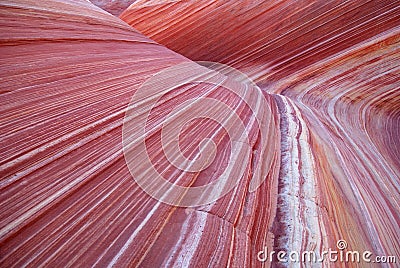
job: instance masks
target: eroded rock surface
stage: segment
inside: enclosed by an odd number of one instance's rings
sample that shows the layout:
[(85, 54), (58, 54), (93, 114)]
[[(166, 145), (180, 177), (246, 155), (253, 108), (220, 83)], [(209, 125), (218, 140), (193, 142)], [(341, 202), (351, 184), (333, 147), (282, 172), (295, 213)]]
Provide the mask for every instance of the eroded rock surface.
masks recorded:
[[(0, 165), (0, 266), (5, 267), (36, 266), (69, 266), (214, 267), (256, 267), (271, 264), (257, 261), (259, 250), (315, 251), (319, 258), (323, 250), (336, 249), (337, 240), (346, 240), (350, 250), (369, 250), (375, 255), (400, 256), (400, 141), (400, 92), (399, 87), (400, 43), (399, 3), (395, 1), (349, 1), (345, 2), (301, 1), (97, 1), (77, 0), (60, 0), (44, 1), (21, 0), (0, 2), (0, 43), (1, 62)], [(196, 74), (196, 60), (220, 62), (237, 68), (254, 80), (262, 91), (261, 95), (254, 85), (237, 83), (231, 75), (217, 74), (220, 84), (214, 85), (205, 82), (183, 84), (170, 91), (161, 89), (158, 102), (149, 113), (145, 129), (147, 152), (129, 160), (124, 153), (123, 130), (124, 116), (132, 97), (148, 79), (165, 69), (184, 63), (194, 67), (176, 71)], [(190, 172), (177, 169), (165, 155), (162, 142), (163, 120), (183, 102), (207, 97), (223, 103), (243, 122), (251, 153), (242, 159), (234, 158), (233, 145), (227, 130), (215, 121), (184, 111), (171, 117), (171, 121), (194, 119), (183, 126), (177, 139), (185, 157), (196, 159), (201, 157), (201, 140), (211, 139), (216, 147), (215, 158), (205, 170)], [(132, 177), (126, 162), (147, 171), (145, 163), (147, 156), (165, 180), (187, 187), (197, 187), (216, 181), (230, 164), (243, 167), (245, 172), (234, 189), (212, 204), (185, 208), (162, 203), (145, 193)], [(133, 106), (139, 111), (154, 100), (155, 95), (150, 94)], [(246, 102), (221, 85), (228, 84), (246, 95)], [(252, 192), (252, 180), (259, 174), (263, 183)], [(356, 266), (360, 264), (323, 262), (323, 266)], [(129, 6), (118, 19), (98, 7), (115, 15)], [(261, 124), (257, 122), (256, 114), (262, 114)], [(223, 114), (229, 121), (232, 114)]]

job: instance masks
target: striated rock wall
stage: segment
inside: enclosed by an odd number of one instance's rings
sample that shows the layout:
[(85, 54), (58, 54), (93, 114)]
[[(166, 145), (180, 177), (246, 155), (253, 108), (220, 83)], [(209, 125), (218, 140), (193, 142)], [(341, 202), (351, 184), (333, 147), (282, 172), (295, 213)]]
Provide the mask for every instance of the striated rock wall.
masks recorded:
[[(259, 135), (252, 115), (241, 99), (221, 88), (204, 84), (181, 87), (161, 100), (147, 127), (157, 130), (147, 138), (150, 159), (157, 163), (160, 171), (168, 172), (173, 166), (161, 155), (162, 149), (158, 144), (160, 137), (160, 120), (181, 101), (201, 95), (224, 100), (239, 114), (248, 129), (251, 146), (256, 150), (268, 150), (271, 169), (265, 169), (266, 182), (256, 191), (250, 194), (247, 190), (253, 161), (249, 159), (239, 159), (246, 167), (246, 176), (241, 179), (238, 187), (216, 203), (190, 209), (166, 205), (150, 197), (132, 179), (124, 158), (122, 144), (122, 128), (125, 111), (134, 93), (145, 80), (166, 67), (190, 61), (145, 37), (121, 21), (85, 1), (53, 1), (49, 2), (25, 1), (2, 1), (1, 52), (2, 56), (1, 73), (1, 204), (0, 231), (1, 266), (7, 267), (31, 265), (65, 266), (146, 265), (153, 266), (157, 264), (172, 265), (182, 263), (196, 265), (216, 264), (249, 265), (256, 262), (255, 253), (266, 243), (273, 244), (266, 227), (272, 226), (275, 200), (279, 140), (272, 139), (267, 148), (261, 148), (257, 141)], [(183, 185), (204, 184), (213, 179), (225, 165), (229, 139), (223, 129), (210, 120), (196, 128), (192, 125), (181, 142), (188, 147), (186, 154), (198, 155), (197, 146), (202, 139), (211, 135), (220, 152), (213, 165), (202, 172), (169, 173), (167, 179), (174, 180)], [(279, 137), (277, 130), (278, 118), (273, 98), (264, 95), (273, 112), (268, 113), (270, 137)], [(145, 157), (138, 154), (135, 164), (141, 163)]]
[[(400, 262), (400, 171), (399, 152), (400, 95), (399, 86), (400, 46), (399, 1), (150, 1), (92, 1), (97, 7), (87, 0), (15, 1), (0, 2), (0, 54), (0, 102), (0, 155), (0, 267), (46, 266), (235, 267), (270, 266), (270, 262), (261, 262), (256, 258), (260, 250), (313, 251), (320, 257), (323, 250), (337, 250), (337, 240), (346, 240), (348, 250), (371, 251), (373, 256), (394, 255)], [(233, 189), (211, 204), (185, 207), (169, 205), (152, 198), (132, 176), (132, 169), (138, 169), (150, 186), (154, 179), (146, 165), (147, 160), (167, 180), (183, 187), (194, 188), (216, 182), (229, 167), (242, 167), (244, 172)], [(209, 73), (216, 83), (201, 82), (181, 83), (183, 75), (196, 76), (201, 69), (192, 60), (221, 62), (239, 69), (255, 81), (262, 91), (261, 95), (254, 84), (239, 83), (231, 72)], [(145, 120), (145, 153), (129, 155), (126, 138), (139, 132), (134, 123), (127, 129), (126, 112), (139, 122)], [(193, 171), (180, 169), (172, 164), (181, 158), (175, 152), (181, 150), (190, 161), (205, 159), (206, 166)], [(179, 75), (166, 76), (138, 95), (144, 83), (167, 68), (175, 66)], [(320, 266), (347, 267), (370, 265), (364, 263), (323, 262)], [(201, 111), (210, 111), (230, 127), (224, 128), (213, 118), (197, 118)], [(162, 132), (168, 120), (180, 131), (179, 138)], [(230, 113), (220, 107), (200, 104), (201, 98), (209, 98), (225, 104)], [(237, 122), (229, 120), (236, 114), (246, 130), (240, 131)], [(204, 138), (213, 141), (215, 153), (203, 144)], [(250, 148), (249, 154), (235, 144), (237, 140)], [(172, 81), (178, 84), (171, 90), (163, 87)], [(278, 263), (275, 256), (273, 266), (290, 266), (290, 263)], [(98, 7), (115, 15), (129, 6), (118, 19)], [(252, 183), (263, 182), (254, 192)], [(232, 92), (243, 92), (246, 97), (242, 98)], [(189, 108), (182, 109), (182, 103), (190, 103)], [(178, 148), (168, 146), (178, 140)], [(151, 108), (146, 117), (144, 111), (147, 106)], [(131, 102), (133, 96), (140, 96), (139, 100)], [(170, 138), (166, 147), (163, 138)]]
[(229, 0), (199, 1), (191, 0), (171, 2), (165, 0), (165, 4), (147, 5), (134, 4), (120, 15), (122, 19), (154, 40), (183, 55), (193, 60), (203, 60), (221, 62), (242, 70), (255, 79), (270, 83), (289, 75), (310, 65), (347, 50), (352, 46), (398, 26), (399, 1), (263, 1), (239, 1)]
[(226, 63), (247, 73), (267, 92), (274, 94), (280, 116), (281, 142), (281, 163), (279, 181), (277, 218), (274, 223), (275, 249), (304, 250), (334, 248), (337, 240), (345, 239), (353, 250), (362, 251), (369, 247), (379, 255), (399, 254), (398, 250), (400, 213), (399, 209), (400, 173), (398, 162), (399, 141), (398, 137), (399, 103), (399, 24), (399, 2), (353, 1), (310, 1), (306, 2), (278, 1), (184, 1), (148, 7), (133, 5), (121, 15), (122, 19), (156, 41), (194, 60), (208, 60)]

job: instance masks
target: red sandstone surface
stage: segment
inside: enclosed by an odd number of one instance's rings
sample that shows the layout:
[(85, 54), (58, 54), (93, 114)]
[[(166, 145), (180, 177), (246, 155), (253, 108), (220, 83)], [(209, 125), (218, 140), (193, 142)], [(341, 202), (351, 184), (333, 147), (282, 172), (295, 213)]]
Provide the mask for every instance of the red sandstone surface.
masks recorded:
[[(6, 0), (0, 2), (0, 82), (0, 149), (0, 267), (106, 267), (270, 267), (271, 263), (257, 260), (258, 252), (267, 247), (271, 251), (315, 251), (319, 258), (323, 250), (337, 250), (337, 240), (346, 240), (347, 250), (370, 251), (376, 256), (396, 256), (397, 266), (400, 259), (400, 71), (400, 1), (120, 1), (54, 0), (48, 1)], [(154, 181), (146, 166), (147, 156), (156, 171), (168, 181), (183, 187), (193, 188), (214, 183), (228, 167), (244, 169), (233, 189), (214, 202), (195, 206), (178, 206), (161, 202), (144, 191), (132, 175), (132, 168), (138, 168), (149, 185)], [(202, 71), (194, 61), (209, 61), (227, 64), (249, 76), (258, 85), (238, 83), (232, 73), (209, 71), (219, 84), (201, 83), (178, 84), (173, 90), (149, 87), (148, 91), (140, 92), (141, 86), (167, 68), (177, 66), (179, 75), (165, 78), (162, 85)], [(135, 123), (127, 130), (127, 113), (133, 120), (146, 121), (145, 134), (146, 154), (129, 154), (126, 148), (130, 135), (136, 135)], [(163, 135), (178, 147), (190, 161), (204, 158), (208, 166), (198, 171), (187, 171), (177, 168), (171, 162), (181, 159), (175, 147), (163, 147)], [(166, 118), (172, 122), (185, 122), (176, 138), (162, 132)], [(330, 267), (364, 267), (371, 264), (324, 261), (317, 266)], [(224, 128), (214, 120), (196, 117), (204, 110), (213, 112), (231, 127)], [(202, 149), (203, 139), (209, 139), (216, 146), (211, 163)], [(209, 98), (225, 104), (229, 111), (205, 105), (195, 106), (203, 98)], [(245, 134), (250, 153), (231, 142), (229, 132), (238, 140)], [(238, 132), (239, 124), (229, 123), (234, 113), (246, 129)], [(227, 84), (246, 95), (244, 100), (227, 89)], [(192, 111), (179, 106), (189, 100)], [(272, 266), (290, 266), (290, 263), (277, 263), (275, 258)], [(151, 107), (148, 118), (143, 111), (146, 107)], [(135, 94), (141, 98), (131, 102)]]

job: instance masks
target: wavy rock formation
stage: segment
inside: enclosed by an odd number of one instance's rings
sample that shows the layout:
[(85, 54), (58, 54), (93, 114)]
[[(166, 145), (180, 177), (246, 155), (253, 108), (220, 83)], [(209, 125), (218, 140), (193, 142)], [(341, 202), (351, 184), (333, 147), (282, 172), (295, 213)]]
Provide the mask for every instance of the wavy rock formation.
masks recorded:
[(303, 2), (279, 1), (270, 2), (254, 1), (227, 1), (184, 1), (144, 7), (134, 4), (121, 15), (122, 19), (154, 40), (193, 60), (205, 60), (225, 63), (240, 69), (252, 77), (263, 90), (274, 94), (280, 116), (281, 140), (281, 163), (279, 179), (277, 218), (274, 225), (275, 249), (295, 250), (300, 251), (306, 250), (336, 248), (335, 242), (344, 238), (353, 250), (363, 251), (368, 248), (378, 255), (399, 255), (400, 191), (399, 140), (398, 136), (400, 92), (399, 88), (400, 36), (399, 1), (356, 1), (334, 2), (313, 1)]
[[(201, 95), (225, 100), (239, 114), (248, 129), (251, 146), (256, 150), (269, 150), (272, 162), (266, 168), (269, 179), (255, 192), (248, 194), (247, 187), (252, 163), (251, 159), (240, 159), (247, 171), (236, 189), (213, 204), (190, 209), (166, 205), (150, 197), (132, 179), (124, 159), (122, 144), (122, 124), (127, 105), (135, 92), (143, 82), (162, 69), (188, 60), (138, 33), (126, 24), (85, 1), (54, 1), (50, 2), (24, 1), (2, 1), (1, 6), (2, 17), (1, 70), (2, 91), (1, 98), (1, 223), (1, 266), (8, 267), (48, 265), (53, 266), (124, 266), (128, 264), (187, 263), (198, 265), (213, 263), (242, 265), (255, 262), (254, 254), (268, 236), (267, 224), (272, 225), (274, 209), (265, 209), (274, 205), (274, 169), (278, 142), (271, 140), (264, 149), (257, 144), (258, 134), (252, 115), (241, 99), (221, 88), (204, 84), (181, 87), (161, 100), (148, 127), (153, 131), (147, 140), (150, 160), (157, 163), (160, 171), (168, 172), (173, 166), (161, 154), (159, 121), (181, 101)], [(221, 152), (210, 167), (202, 172), (184, 172), (169, 174), (168, 179), (178, 180), (181, 185), (204, 184), (213, 179), (225, 165), (229, 139), (223, 129), (211, 121), (205, 121), (200, 129), (192, 126), (184, 132), (189, 134), (180, 141), (188, 147), (187, 155), (196, 155), (198, 142), (211, 135)], [(271, 97), (265, 96), (273, 112), (268, 112), (270, 137), (275, 137), (274, 130), (278, 123), (276, 108)], [(134, 164), (141, 163), (145, 156), (138, 156)], [(259, 242), (256, 246), (250, 241), (255, 236)]]
[[(42, 1), (24, 0), (0, 2), (1, 55), (0, 172), (0, 267), (41, 266), (101, 267), (105, 266), (176, 267), (269, 267), (272, 263), (258, 261), (260, 250), (313, 251), (319, 259), (325, 249), (337, 250), (337, 240), (347, 240), (349, 250), (370, 251), (376, 256), (400, 256), (400, 143), (399, 139), (400, 125), (400, 32), (399, 1), (300, 1), (113, 1), (61, 0)], [(158, 189), (162, 203), (144, 191), (143, 181), (150, 188), (156, 184), (151, 172), (157, 172), (167, 181), (183, 187), (200, 189), (205, 185), (219, 185), (203, 195), (190, 195), (190, 190), (177, 196), (162, 185)], [(178, 205), (188, 201), (202, 200), (231, 186), (227, 181), (240, 171), (234, 188), (214, 202), (193, 206), (176, 206), (164, 201), (173, 199)], [(237, 68), (254, 80), (260, 88), (231, 70), (196, 64), (192, 60), (220, 62)], [(366, 264), (325, 261), (317, 266), (335, 267), (362, 266)], [(272, 266), (291, 266), (291, 263), (278, 263), (275, 255)], [(119, 19), (104, 11), (100, 7), (115, 15), (128, 6)], [(142, 139), (145, 151), (136, 151)], [(176, 168), (176, 162), (190, 164), (181, 168)], [(203, 103), (204, 98), (223, 105)], [(143, 87), (156, 76), (160, 79)], [(184, 77), (197, 78), (187, 82)]]
[(154, 40), (183, 55), (193, 60), (213, 61), (227, 64), (244, 71), (256, 80), (271, 83), (306, 67), (349, 49), (354, 45), (387, 31), (391, 31), (399, 25), (399, 1), (252, 1), (235, 1), (231, 0), (213, 1), (199, 1), (192, 0), (171, 2), (167, 1), (163, 4), (147, 5), (134, 3), (119, 17)]

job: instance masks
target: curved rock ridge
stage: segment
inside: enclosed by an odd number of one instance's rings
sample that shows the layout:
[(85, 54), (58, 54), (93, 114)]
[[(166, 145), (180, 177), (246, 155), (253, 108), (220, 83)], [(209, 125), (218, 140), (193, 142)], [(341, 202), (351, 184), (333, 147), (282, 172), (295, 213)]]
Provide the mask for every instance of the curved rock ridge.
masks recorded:
[(218, 0), (204, 1), (189, 0), (183, 1), (159, 3), (145, 6), (134, 3), (125, 11), (120, 16), (123, 20), (154, 40), (183, 55), (193, 60), (213, 61), (227, 64), (244, 71), (254, 79), (270, 83), (285, 77), (305, 67), (348, 49), (352, 46), (399, 25), (399, 1), (369, 1), (365, 0), (353, 1), (253, 1)]
[(133, 4), (120, 17), (135, 28), (156, 41), (193, 60), (208, 60), (222, 62), (240, 69), (257, 81), (261, 88), (267, 92), (274, 94), (280, 116), (281, 146), (277, 217), (272, 231), (275, 235), (274, 249), (301, 251), (316, 249), (318, 253), (327, 248), (336, 249), (336, 240), (345, 239), (352, 250), (364, 251), (368, 249), (378, 255), (399, 255), (400, 197), (399, 130), (400, 99), (399, 80), (400, 53), (399, 48), (400, 26), (398, 1), (327, 1), (227, 1), (188, 1), (143, 7)]
[[(326, 199), (323, 203), (329, 213), (337, 214), (335, 221), (339, 226), (355, 226), (347, 229), (331, 229), (337, 239), (344, 238), (354, 248), (364, 249), (368, 247), (379, 255), (398, 255), (400, 211), (400, 171), (397, 154), (399, 147), (398, 130), (400, 92), (399, 87), (400, 45), (399, 47), (400, 28), (394, 28), (359, 44), (318, 64), (311, 66), (297, 73), (288, 80), (283, 79), (275, 89), (276, 93), (282, 94), (291, 99), (297, 105), (309, 124), (313, 139), (311, 144), (317, 157), (317, 171), (321, 172), (318, 180), (326, 190), (321, 196), (330, 196), (331, 200)], [(348, 214), (343, 213), (347, 210)]]
[[(216, 158), (209, 167), (200, 172), (184, 172), (173, 167), (163, 154), (160, 139), (162, 120), (177, 106), (187, 100), (205, 96), (226, 103), (244, 123), (252, 152), (248, 159), (238, 159), (246, 171), (235, 189), (214, 203), (198, 207), (184, 208), (161, 203), (144, 192), (131, 177), (124, 158), (122, 143), (122, 131), (124, 114), (133, 95), (145, 81), (165, 68), (191, 61), (145, 37), (119, 19), (96, 7), (87, 1), (37, 1), (1, 1), (1, 67), (0, 121), (1, 134), (0, 267), (45, 266), (103, 267), (108, 266), (164, 266), (189, 265), (199, 267), (208, 265), (239, 266), (257, 265), (256, 252), (266, 244), (272, 248), (273, 238), (270, 232), (276, 211), (277, 176), (279, 169), (279, 121), (275, 100), (268, 94), (262, 95), (271, 112), (265, 113), (262, 124), (270, 141), (260, 144), (260, 128), (254, 120), (254, 114), (241, 98), (220, 86), (201, 83), (183, 85), (170, 92), (162, 92), (162, 97), (149, 115), (146, 143), (148, 156), (164, 178), (183, 186), (202, 185), (216, 179), (229, 161), (230, 141), (226, 131), (210, 119), (197, 119), (185, 126), (179, 139), (187, 157), (197, 157), (200, 140), (211, 138), (217, 146)], [(265, 181), (256, 191), (247, 191), (255, 164), (260, 159)], [(248, 86), (249, 98), (257, 102), (260, 97)], [(140, 165), (147, 155), (138, 155), (133, 164)], [(144, 104), (151, 101), (152, 95), (140, 102)], [(221, 76), (228, 82), (231, 77)], [(267, 109), (259, 105), (260, 112)]]
[[(337, 250), (337, 240), (346, 240), (348, 250), (371, 251), (374, 256), (396, 256), (400, 262), (400, 141), (400, 92), (399, 88), (400, 44), (399, 1), (169, 1), (7, 0), (0, 3), (0, 54), (0, 102), (0, 155), (0, 267), (37, 266), (114, 267), (292, 267), (292, 263), (264, 262), (258, 261), (260, 250), (295, 252), (312, 251), (320, 259), (324, 250)], [(137, 178), (132, 178), (132, 168), (142, 171), (146, 183), (151, 186), (154, 181), (146, 161), (167, 181), (183, 187), (196, 188), (216, 182), (229, 167), (243, 167), (244, 171), (233, 190), (216, 201), (205, 205), (181, 207), (160, 202), (144, 191)], [(221, 62), (239, 69), (259, 84), (242, 83), (229, 71), (210, 68), (206, 71), (217, 83), (180, 81), (187, 74), (198, 76), (199, 65), (191, 60)], [(143, 140), (147, 150), (131, 155), (127, 144), (137, 145), (135, 122), (126, 131), (128, 120), (146, 120)], [(175, 167), (180, 151), (189, 160), (207, 159), (206, 165), (195, 171)], [(298, 264), (294, 266), (361, 267), (367, 263), (325, 262), (318, 264)], [(229, 114), (219, 106), (201, 105), (201, 100), (208, 98), (226, 104)], [(204, 111), (211, 111), (231, 127), (224, 127), (215, 118), (198, 115)], [(147, 81), (161, 74), (162, 78), (146, 91), (140, 91)], [(244, 126), (244, 131), (231, 121), (235, 113)], [(203, 141), (213, 141), (215, 152), (208, 150)], [(240, 153), (245, 144), (251, 149), (249, 155)], [(165, 68), (173, 68), (177, 75), (166, 75)], [(178, 81), (172, 89), (163, 87), (171, 82)], [(263, 182), (254, 192), (253, 181)], [(178, 128), (180, 137), (170, 137)], [(126, 7), (120, 19), (109, 14), (117, 15)], [(244, 92), (246, 97), (241, 99), (236, 92)]]

